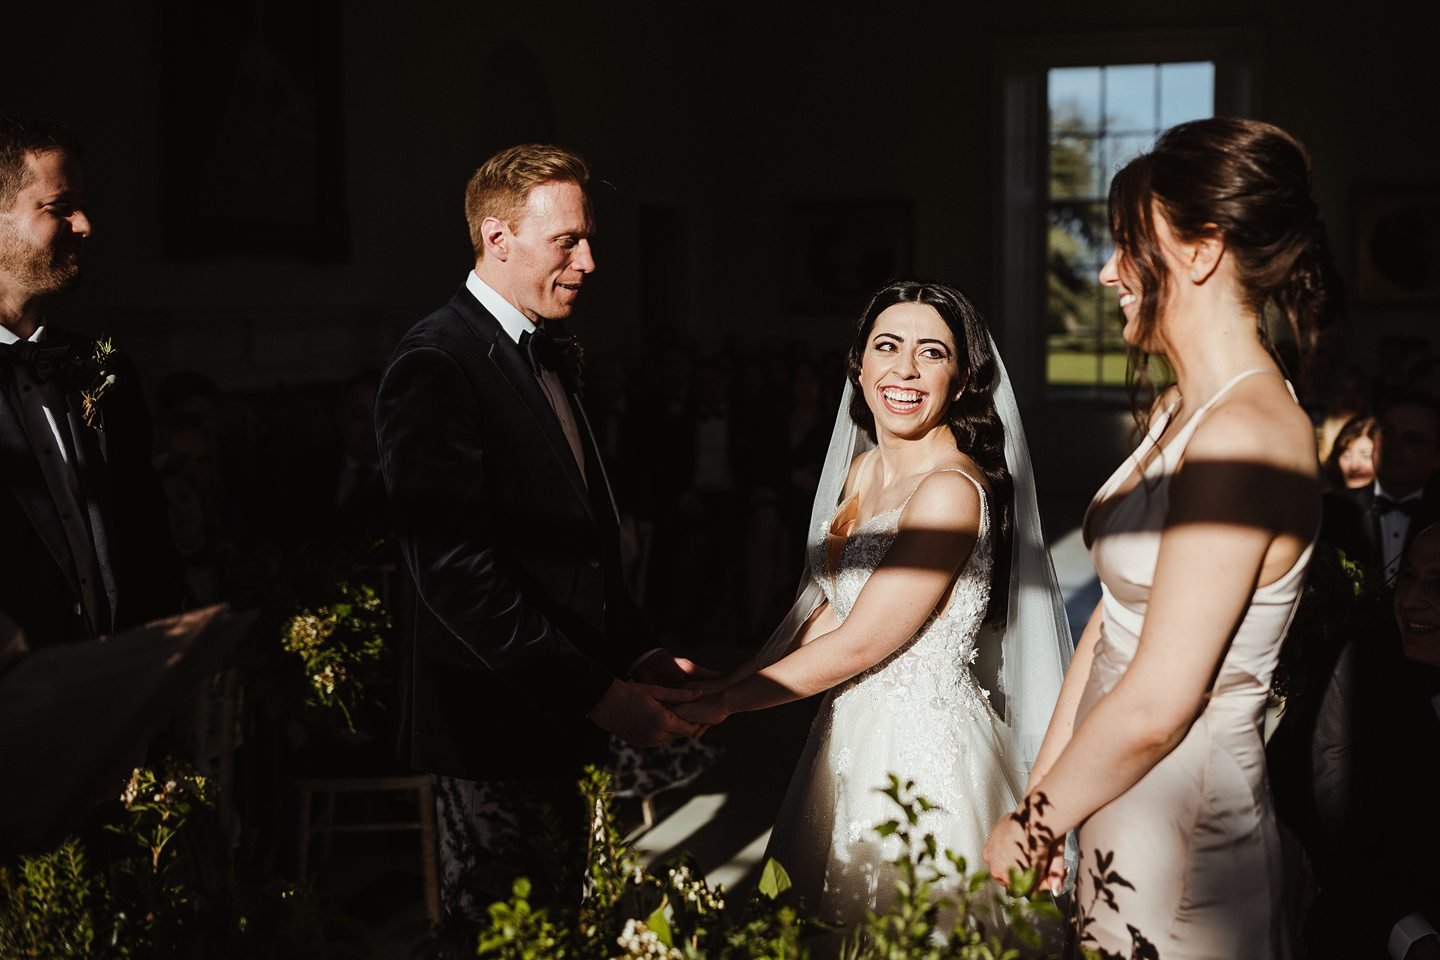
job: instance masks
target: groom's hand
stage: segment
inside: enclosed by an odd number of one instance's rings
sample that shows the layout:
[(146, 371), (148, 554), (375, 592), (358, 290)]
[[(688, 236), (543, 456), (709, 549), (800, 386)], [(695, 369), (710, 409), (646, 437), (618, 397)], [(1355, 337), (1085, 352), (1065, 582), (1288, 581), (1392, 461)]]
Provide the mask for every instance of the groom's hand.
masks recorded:
[(683, 687), (695, 681), (711, 679), (719, 676), (719, 672), (699, 665), (686, 658), (674, 656), (664, 649), (656, 649), (635, 665), (631, 675), (639, 682), (670, 687)]
[(682, 719), (669, 710), (669, 705), (688, 702), (699, 696), (698, 692), (615, 679), (589, 713), (588, 718), (602, 729), (618, 736), (637, 747), (659, 746), (678, 738), (698, 736), (703, 730), (700, 725)]

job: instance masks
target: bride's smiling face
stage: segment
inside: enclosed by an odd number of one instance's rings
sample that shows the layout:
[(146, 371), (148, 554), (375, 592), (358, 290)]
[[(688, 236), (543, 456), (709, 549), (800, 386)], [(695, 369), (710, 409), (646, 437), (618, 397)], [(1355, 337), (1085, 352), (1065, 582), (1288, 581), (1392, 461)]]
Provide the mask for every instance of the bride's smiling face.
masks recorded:
[(935, 309), (925, 304), (907, 302), (891, 305), (877, 316), (869, 334), (860, 369), (860, 384), (878, 431), (908, 439), (923, 437), (944, 422), (946, 413), (962, 383), (954, 334)]

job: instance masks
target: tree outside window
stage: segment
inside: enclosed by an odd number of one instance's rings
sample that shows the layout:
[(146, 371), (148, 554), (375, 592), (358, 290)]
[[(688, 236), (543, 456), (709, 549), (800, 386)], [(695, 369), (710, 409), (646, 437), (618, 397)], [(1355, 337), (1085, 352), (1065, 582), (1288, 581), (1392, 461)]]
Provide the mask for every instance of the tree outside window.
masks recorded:
[(1115, 292), (1098, 283), (1098, 273), (1111, 252), (1106, 205), (1111, 177), (1130, 159), (1148, 149), (1161, 131), (1179, 122), (1214, 115), (1215, 63), (1200, 61), (1053, 68), (1047, 71), (1048, 161), (1044, 310), (1047, 388), (1102, 390), (1125, 385), (1126, 348), (1121, 337), (1121, 317)]

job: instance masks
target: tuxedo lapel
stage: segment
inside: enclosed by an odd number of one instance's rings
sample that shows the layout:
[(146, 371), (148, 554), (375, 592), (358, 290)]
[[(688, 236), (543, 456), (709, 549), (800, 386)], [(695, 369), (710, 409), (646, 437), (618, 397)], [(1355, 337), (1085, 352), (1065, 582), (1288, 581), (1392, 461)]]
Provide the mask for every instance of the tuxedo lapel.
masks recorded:
[(567, 386), (572, 407), (579, 423), (586, 459), (586, 475), (590, 480), (592, 495), (597, 482), (602, 489), (603, 499), (596, 497), (596, 506), (602, 510), (607, 510), (615, 526), (619, 526), (619, 512), (598, 445), (578, 391), (573, 389), (567, 380)]
[(77, 390), (65, 391), (68, 425), (75, 454), (75, 469), (103, 587), (106, 609), (97, 612), (101, 623), (96, 625), (98, 632), (108, 632), (113, 629), (117, 595), (106, 518), (109, 512), (108, 472), (97, 430), (85, 426), (81, 408), (82, 400)]
[(19, 413), (12, 405), (5, 389), (0, 389), (0, 471), (40, 539), (44, 543), (75, 595), (80, 596), (76, 563), (48, 486), (25, 433)]
[(1354, 491), (1354, 500), (1358, 505), (1360, 513), (1359, 529), (1363, 533), (1366, 542), (1368, 562), (1372, 570), (1383, 571), (1384, 559), (1379, 514), (1375, 507), (1375, 495), (1373, 486), (1367, 486)]
[(528, 410), (543, 441), (569, 480), (576, 495), (588, 512), (593, 514), (589, 494), (574, 455), (557, 417), (524, 355), (500, 325), (467, 290), (463, 289), (452, 302), (478, 339), (486, 344), (488, 358), (504, 380)]

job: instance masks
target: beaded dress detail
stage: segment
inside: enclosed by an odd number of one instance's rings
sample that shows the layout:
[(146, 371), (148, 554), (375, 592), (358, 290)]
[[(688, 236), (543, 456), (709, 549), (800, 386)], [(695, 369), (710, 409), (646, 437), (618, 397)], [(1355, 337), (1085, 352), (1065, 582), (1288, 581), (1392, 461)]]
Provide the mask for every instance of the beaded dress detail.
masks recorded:
[[(965, 857), (971, 872), (984, 866), (979, 854), (995, 821), (1016, 805), (1022, 784), (1016, 782), (1012, 737), (971, 670), (989, 597), (992, 557), (989, 509), (983, 487), (964, 470), (952, 469), (974, 483), (982, 496), (979, 536), (948, 597), (907, 642), (886, 659), (826, 693), (791, 782), (772, 836), (770, 852), (785, 866), (805, 902), (821, 916), (859, 925), (867, 907), (883, 911), (893, 898), (894, 871), (889, 862), (900, 853), (898, 838), (878, 838), (874, 827), (899, 812), (880, 791), (891, 773), (915, 781), (917, 791), (938, 806), (922, 816), (919, 833), (933, 832), (939, 845)], [(861, 522), (844, 537), (833, 532), (837, 516), (854, 504), (853, 498), (844, 502), (811, 540), (811, 566), (837, 619), (842, 623), (897, 536), (899, 519), (909, 502)]]

